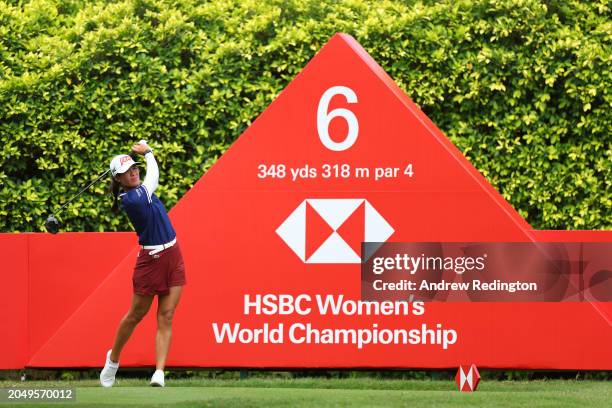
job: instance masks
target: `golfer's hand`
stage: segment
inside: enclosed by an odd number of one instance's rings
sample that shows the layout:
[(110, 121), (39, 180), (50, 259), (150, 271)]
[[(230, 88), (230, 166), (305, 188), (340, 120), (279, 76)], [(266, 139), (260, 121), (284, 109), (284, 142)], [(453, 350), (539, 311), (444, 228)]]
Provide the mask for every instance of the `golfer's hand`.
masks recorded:
[(146, 143), (137, 143), (132, 146), (132, 151), (138, 154), (144, 155), (146, 153), (152, 150)]

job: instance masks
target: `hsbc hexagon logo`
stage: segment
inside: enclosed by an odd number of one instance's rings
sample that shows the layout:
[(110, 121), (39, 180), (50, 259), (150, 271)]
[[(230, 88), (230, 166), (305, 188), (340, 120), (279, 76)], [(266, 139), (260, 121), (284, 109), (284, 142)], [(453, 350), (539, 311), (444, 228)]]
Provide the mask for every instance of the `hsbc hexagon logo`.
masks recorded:
[(460, 366), (456, 375), (455, 380), (458, 387), (459, 391), (466, 392), (471, 392), (476, 391), (480, 380), (480, 375), (477, 368), (475, 364), (469, 366)]
[(362, 242), (385, 242), (395, 231), (375, 208), (365, 199), (305, 199), (284, 221), (275, 231), (303, 262), (311, 264), (334, 263), (340, 264), (361, 262), (360, 252)]

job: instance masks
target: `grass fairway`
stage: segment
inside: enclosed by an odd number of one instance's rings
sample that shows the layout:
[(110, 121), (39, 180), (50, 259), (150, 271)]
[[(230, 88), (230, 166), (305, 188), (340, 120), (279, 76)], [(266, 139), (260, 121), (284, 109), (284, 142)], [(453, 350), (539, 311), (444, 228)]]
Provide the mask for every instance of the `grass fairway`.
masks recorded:
[(166, 388), (152, 388), (147, 386), (147, 380), (119, 380), (115, 387), (108, 389), (100, 388), (95, 381), (38, 382), (17, 383), (5, 381), (0, 383), (0, 387), (76, 387), (77, 403), (19, 403), (17, 407), (108, 407), (112, 406), (135, 407), (224, 407), (348, 406), (403, 406), (436, 407), (476, 406), (509, 407), (525, 406), (534, 407), (588, 407), (608, 406), (612, 400), (612, 382), (558, 380), (550, 381), (508, 382), (481, 382), (477, 393), (459, 393), (452, 381), (383, 380), (366, 378), (362, 379), (301, 379), (195, 380), (169, 380)]

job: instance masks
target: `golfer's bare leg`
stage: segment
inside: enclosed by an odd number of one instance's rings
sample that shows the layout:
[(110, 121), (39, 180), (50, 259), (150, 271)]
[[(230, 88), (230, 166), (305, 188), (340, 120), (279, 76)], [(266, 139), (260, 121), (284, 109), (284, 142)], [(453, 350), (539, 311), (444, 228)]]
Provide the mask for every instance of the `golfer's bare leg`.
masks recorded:
[(111, 361), (118, 362), (122, 350), (127, 341), (135, 328), (147, 313), (152, 303), (154, 296), (142, 295), (134, 294), (132, 300), (132, 304), (128, 312), (122, 319), (118, 328), (110, 357)]
[(174, 312), (179, 302), (182, 291), (182, 286), (174, 286), (169, 288), (169, 294), (158, 297), (158, 306), (157, 317), (158, 327), (156, 341), (156, 369), (160, 370), (164, 370), (166, 360), (171, 342), (172, 332), (172, 323)]

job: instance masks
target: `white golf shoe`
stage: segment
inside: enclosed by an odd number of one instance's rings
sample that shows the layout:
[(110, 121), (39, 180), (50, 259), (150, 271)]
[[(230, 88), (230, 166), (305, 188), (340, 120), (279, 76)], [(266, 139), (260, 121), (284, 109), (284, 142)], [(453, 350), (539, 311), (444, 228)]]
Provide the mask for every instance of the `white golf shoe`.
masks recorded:
[(119, 362), (115, 363), (110, 360), (110, 355), (112, 350), (108, 350), (106, 357), (106, 361), (103, 369), (100, 374), (100, 382), (103, 387), (112, 387), (115, 381), (115, 376), (117, 371), (119, 367)]
[(164, 371), (160, 370), (156, 370), (153, 375), (150, 382), (150, 385), (154, 387), (164, 387), (165, 385), (164, 375)]

